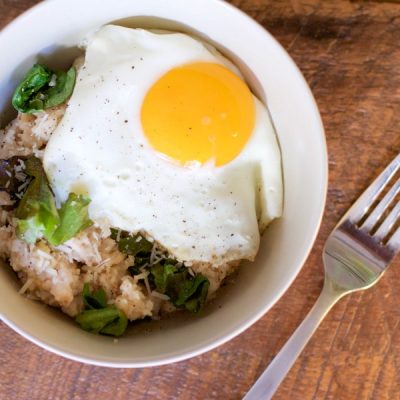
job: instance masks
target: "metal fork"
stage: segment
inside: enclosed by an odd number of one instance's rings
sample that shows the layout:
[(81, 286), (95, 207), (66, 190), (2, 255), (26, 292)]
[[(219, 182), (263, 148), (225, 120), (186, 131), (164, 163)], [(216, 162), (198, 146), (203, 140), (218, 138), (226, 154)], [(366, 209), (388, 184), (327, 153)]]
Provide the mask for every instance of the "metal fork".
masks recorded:
[[(400, 178), (391, 187), (389, 183), (400, 169), (400, 153), (368, 188), (348, 211), (339, 222), (328, 238), (323, 251), (323, 259), (325, 270), (325, 279), (322, 291), (317, 301), (304, 320), (247, 394), (243, 400), (252, 400), (271, 399), (277, 389), (293, 365), (307, 343), (325, 316), (335, 303), (345, 295), (355, 291), (366, 289), (374, 285), (379, 279), (400, 250), (400, 229), (397, 225), (400, 215), (400, 201), (395, 198), (400, 190)], [(386, 193), (381, 200), (377, 201), (379, 195), (387, 189)]]

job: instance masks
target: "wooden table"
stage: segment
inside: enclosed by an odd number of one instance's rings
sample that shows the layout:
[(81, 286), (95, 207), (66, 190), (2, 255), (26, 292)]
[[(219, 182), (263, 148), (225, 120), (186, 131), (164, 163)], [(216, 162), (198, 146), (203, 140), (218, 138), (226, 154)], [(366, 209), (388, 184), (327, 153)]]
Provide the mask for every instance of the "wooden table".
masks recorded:
[[(307, 313), (319, 294), (323, 280), (321, 252), (326, 238), (338, 219), (374, 177), (400, 151), (400, 3), (335, 0), (232, 0), (234, 4), (254, 18), (272, 33), (288, 51), (303, 72), (318, 102), (325, 126), (329, 150), (330, 183), (325, 215), (317, 241), (304, 267), (293, 285), (273, 309), (257, 323), (240, 336), (215, 350), (193, 359), (172, 365), (149, 369), (111, 369), (89, 366), (67, 360), (47, 352), (25, 340), (0, 322), (0, 399), (188, 399), (240, 399), (282, 346)], [(367, 291), (354, 294), (342, 300), (327, 317), (276, 394), (276, 400), (339, 399), (347, 400), (376, 399), (400, 399), (400, 260), (398, 259), (377, 286)], [(0, 0), (0, 28), (34, 4), (38, 0)]]

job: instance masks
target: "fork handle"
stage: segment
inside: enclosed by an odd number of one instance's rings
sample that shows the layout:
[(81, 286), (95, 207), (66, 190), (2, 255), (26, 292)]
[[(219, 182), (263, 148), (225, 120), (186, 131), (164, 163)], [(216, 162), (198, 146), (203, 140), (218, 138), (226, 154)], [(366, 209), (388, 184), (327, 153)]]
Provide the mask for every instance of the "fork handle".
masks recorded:
[(303, 321), (263, 373), (243, 399), (244, 400), (270, 400), (289, 371), (319, 325), (332, 306), (346, 293), (335, 289), (329, 280), (325, 280), (325, 284), (319, 297), (313, 307)]

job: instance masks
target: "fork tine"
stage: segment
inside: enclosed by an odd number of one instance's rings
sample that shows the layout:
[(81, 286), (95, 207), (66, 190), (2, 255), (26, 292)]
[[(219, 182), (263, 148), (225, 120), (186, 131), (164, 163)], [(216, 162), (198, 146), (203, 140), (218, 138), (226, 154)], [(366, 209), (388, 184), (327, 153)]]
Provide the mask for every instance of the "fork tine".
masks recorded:
[(363, 217), (368, 210), (371, 205), (374, 201), (379, 195), (385, 187), (386, 185), (398, 170), (400, 166), (400, 153), (375, 180), (366, 190), (354, 204), (346, 214), (343, 218), (343, 220), (347, 219), (347, 218), (351, 220), (351, 222), (356, 223)]
[(386, 194), (383, 198), (364, 222), (361, 227), (367, 231), (371, 231), (379, 220), (386, 209), (390, 204), (396, 196), (400, 190), (400, 178)]
[(400, 227), (399, 227), (391, 238), (388, 240), (387, 245), (388, 246), (395, 250), (397, 253), (400, 249)]
[(383, 240), (388, 234), (400, 216), (400, 201), (399, 201), (386, 218), (382, 223), (379, 228), (374, 235), (374, 237), (378, 238), (379, 240)]

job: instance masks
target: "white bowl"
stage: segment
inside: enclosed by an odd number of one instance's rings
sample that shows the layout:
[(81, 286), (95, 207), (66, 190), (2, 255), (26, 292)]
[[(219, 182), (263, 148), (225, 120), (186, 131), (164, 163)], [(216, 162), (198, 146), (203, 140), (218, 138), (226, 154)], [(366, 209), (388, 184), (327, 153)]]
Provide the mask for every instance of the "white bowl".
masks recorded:
[(15, 20), (0, 33), (0, 93), (2, 116), (0, 124), (5, 124), (10, 95), (26, 70), (39, 58), (55, 64), (65, 65), (73, 59), (76, 51), (70, 47), (76, 45), (84, 34), (106, 23), (127, 18), (123, 23), (134, 26), (179, 30), (194, 33), (214, 44), (238, 65), (255, 93), (267, 103), (278, 134), (282, 152), (285, 190), (284, 216), (272, 224), (263, 237), (260, 252), (256, 261), (242, 266), (234, 284), (228, 285), (201, 317), (183, 317), (160, 322), (141, 323), (133, 327), (116, 344), (112, 338), (93, 335), (82, 330), (72, 321), (57, 311), (36, 302), (31, 301), (18, 294), (19, 283), (9, 268), (0, 268), (0, 314), (3, 321), (26, 338), (48, 350), (72, 359), (93, 364), (114, 367), (138, 367), (160, 365), (185, 359), (203, 353), (235, 337), (263, 316), (285, 292), (300, 270), (311, 248), (318, 230), (324, 208), (327, 185), (327, 153), (323, 128), (315, 101), (304, 79), (289, 56), (270, 35), (246, 15), (221, 0), (145, 0), (140, 1), (124, 0), (53, 0), (41, 3)]

